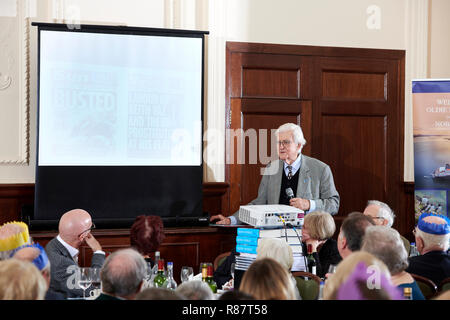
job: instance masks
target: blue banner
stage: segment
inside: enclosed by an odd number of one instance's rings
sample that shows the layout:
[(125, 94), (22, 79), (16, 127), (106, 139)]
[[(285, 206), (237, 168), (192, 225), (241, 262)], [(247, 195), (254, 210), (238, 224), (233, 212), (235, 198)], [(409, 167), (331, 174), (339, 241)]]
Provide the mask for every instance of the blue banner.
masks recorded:
[(416, 222), (421, 213), (431, 212), (447, 216), (449, 215), (450, 165), (450, 80), (440, 80), (414, 80), (412, 84), (413, 104), (414, 166), (415, 194), (415, 214)]

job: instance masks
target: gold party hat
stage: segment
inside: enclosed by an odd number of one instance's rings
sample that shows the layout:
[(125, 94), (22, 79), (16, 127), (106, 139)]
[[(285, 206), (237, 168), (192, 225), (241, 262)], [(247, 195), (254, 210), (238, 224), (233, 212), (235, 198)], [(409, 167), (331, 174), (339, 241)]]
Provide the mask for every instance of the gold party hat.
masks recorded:
[(4, 224), (0, 227), (0, 229), (8, 225), (15, 225), (20, 227), (22, 231), (20, 232), (5, 238), (1, 239), (0, 240), (0, 252), (5, 251), (13, 250), (28, 243), (30, 239), (29, 234), (28, 226), (24, 222), (20, 222), (14, 221), (13, 222), (9, 222)]

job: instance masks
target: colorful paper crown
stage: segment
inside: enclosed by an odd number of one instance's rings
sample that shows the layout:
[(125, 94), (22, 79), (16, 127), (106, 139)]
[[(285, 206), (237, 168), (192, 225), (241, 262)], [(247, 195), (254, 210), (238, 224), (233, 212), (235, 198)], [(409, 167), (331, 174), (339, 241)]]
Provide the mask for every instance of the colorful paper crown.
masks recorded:
[(30, 247), (31, 248), (36, 248), (40, 251), (39, 255), (31, 262), (41, 271), (48, 265), (49, 261), (48, 257), (44, 249), (40, 244), (36, 243), (34, 244), (28, 244), (20, 247), (14, 250), (15, 251), (11, 254), (11, 258), (18, 251), (24, 248)]
[(20, 227), (22, 231), (14, 234), (8, 237), (1, 239), (0, 240), (0, 252), (6, 251), (13, 250), (26, 244), (28, 244), (30, 239), (29, 234), (28, 227), (25, 223), (13, 221), (14, 222), (8, 222), (1, 226), (2, 229), (8, 225), (15, 225)]
[[(339, 288), (337, 294), (337, 300), (368, 300), (369, 298), (364, 296), (360, 287), (361, 282), (368, 286), (368, 283), (372, 280), (368, 278), (373, 276), (374, 273), (369, 271), (368, 268), (364, 262), (360, 262), (355, 268), (352, 273), (349, 277)], [(401, 293), (398, 288), (392, 285), (383, 273), (380, 273), (379, 277), (379, 287), (371, 289), (368, 287), (368, 290), (372, 290), (381, 289), (385, 291), (389, 296), (391, 300), (403, 300), (403, 297)]]
[[(417, 227), (422, 231), (426, 233), (437, 235), (442, 235), (449, 234), (450, 232), (450, 221), (446, 216), (437, 214), (429, 213), (424, 213), (420, 215)], [(430, 216), (433, 216), (438, 217), (446, 221), (446, 223), (442, 224), (431, 223), (423, 220), (425, 218)]]

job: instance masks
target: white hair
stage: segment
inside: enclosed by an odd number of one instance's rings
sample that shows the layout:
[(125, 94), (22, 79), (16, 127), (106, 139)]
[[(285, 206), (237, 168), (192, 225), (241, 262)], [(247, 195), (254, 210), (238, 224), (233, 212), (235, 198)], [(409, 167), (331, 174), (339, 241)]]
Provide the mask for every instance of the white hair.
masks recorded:
[(271, 258), (275, 260), (283, 266), (287, 271), (291, 270), (293, 263), (293, 254), (292, 249), (288, 243), (284, 239), (278, 238), (261, 238), (258, 244), (257, 251), (257, 259), (267, 258)]
[(424, 243), (424, 249), (426, 249), (432, 247), (437, 247), (435, 246), (442, 248), (443, 251), (447, 251), (449, 247), (450, 235), (450, 234), (440, 235), (431, 234), (424, 232), (418, 228), (416, 228), (416, 235), (422, 238)]
[(387, 204), (380, 201), (374, 200), (369, 200), (366, 207), (370, 205), (375, 205), (379, 207), (378, 213), (380, 217), (384, 218), (388, 221), (387, 225), (388, 227), (392, 227), (394, 221), (395, 215), (393, 211)]
[(184, 297), (189, 300), (215, 300), (214, 295), (211, 289), (207, 283), (199, 280), (195, 280), (189, 281), (183, 283), (175, 289), (176, 292)]
[(385, 263), (392, 275), (397, 274), (404, 270), (408, 267), (408, 255), (399, 234), (396, 230), (386, 226), (370, 226), (366, 228), (361, 249), (362, 250), (370, 253)]
[(287, 123), (282, 125), (275, 131), (276, 135), (277, 135), (281, 132), (287, 132), (292, 131), (293, 139), (296, 145), (301, 144), (301, 147), (299, 151), (300, 154), (303, 147), (306, 143), (301, 127), (293, 123)]

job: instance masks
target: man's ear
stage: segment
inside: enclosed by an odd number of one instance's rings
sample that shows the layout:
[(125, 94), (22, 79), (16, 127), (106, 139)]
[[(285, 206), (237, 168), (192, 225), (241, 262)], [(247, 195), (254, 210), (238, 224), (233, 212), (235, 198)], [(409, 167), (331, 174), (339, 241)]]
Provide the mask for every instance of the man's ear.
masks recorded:
[(416, 247), (419, 252), (420, 253), (421, 253), (425, 246), (423, 239), (419, 236), (416, 236)]

